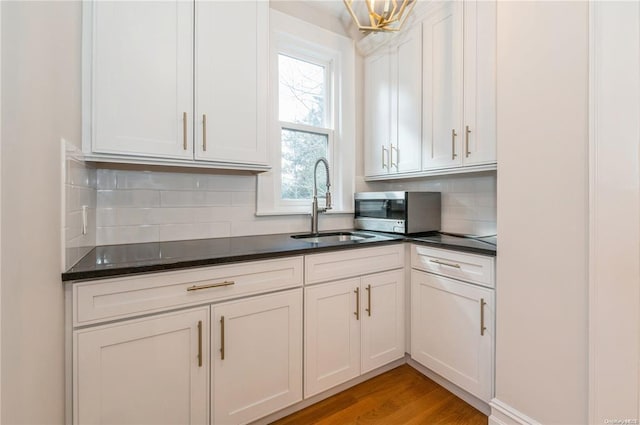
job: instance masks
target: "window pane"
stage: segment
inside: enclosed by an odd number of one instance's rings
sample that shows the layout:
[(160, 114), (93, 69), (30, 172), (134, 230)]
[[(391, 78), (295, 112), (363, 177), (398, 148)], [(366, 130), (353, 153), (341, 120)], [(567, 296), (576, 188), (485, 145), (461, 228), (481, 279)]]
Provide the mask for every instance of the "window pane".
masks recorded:
[[(282, 128), (282, 184), (281, 189), (282, 199), (311, 199), (313, 192), (313, 168), (318, 158), (328, 156), (328, 136), (324, 134), (311, 133)], [(326, 189), (325, 183), (326, 177), (324, 166), (319, 165), (317, 175), (319, 196), (324, 196)]]
[(325, 67), (280, 54), (279, 59), (279, 121), (284, 121), (322, 127), (326, 127), (325, 122), (326, 89), (325, 84)]

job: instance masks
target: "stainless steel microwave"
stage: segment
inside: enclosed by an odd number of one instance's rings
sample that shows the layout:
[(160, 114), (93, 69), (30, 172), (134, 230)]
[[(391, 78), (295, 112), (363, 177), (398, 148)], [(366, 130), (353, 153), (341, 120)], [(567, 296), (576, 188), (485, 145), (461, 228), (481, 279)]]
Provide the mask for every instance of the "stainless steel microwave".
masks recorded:
[(394, 191), (390, 192), (361, 192), (355, 194), (355, 228), (368, 230), (406, 234), (418, 233), (430, 231), (439, 231), (441, 223), (441, 196), (439, 192)]

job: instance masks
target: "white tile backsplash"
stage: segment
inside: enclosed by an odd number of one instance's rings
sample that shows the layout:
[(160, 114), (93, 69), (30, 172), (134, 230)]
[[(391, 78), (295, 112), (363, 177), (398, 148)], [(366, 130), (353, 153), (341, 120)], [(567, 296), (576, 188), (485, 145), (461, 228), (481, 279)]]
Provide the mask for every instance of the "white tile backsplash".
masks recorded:
[(496, 171), (479, 173), (461, 174), (416, 179), (400, 180), (381, 182), (366, 182), (361, 178), (357, 183), (357, 191), (395, 191), (414, 190), (437, 191), (442, 193), (442, 203), (441, 230), (446, 232), (479, 235), (491, 235), (496, 233), (497, 210), (496, 203)]
[[(248, 175), (227, 175), (99, 169), (95, 178), (97, 186), (96, 240), (98, 245), (192, 239), (309, 231), (309, 215), (299, 215), (255, 217), (256, 177)], [(442, 192), (442, 231), (481, 235), (494, 234), (496, 230), (496, 172), (384, 182), (365, 182), (362, 178), (357, 184), (357, 190), (428, 190)], [(351, 214), (322, 214), (320, 218), (320, 227), (324, 230), (351, 228), (354, 220)]]
[[(97, 173), (97, 245), (239, 236), (291, 232), (308, 232), (310, 228), (309, 215), (256, 217), (256, 177), (249, 175), (226, 175), (99, 169)], [(320, 216), (320, 227), (327, 230), (352, 227), (352, 215), (348, 214)]]
[[(75, 146), (62, 140), (63, 158), (63, 183), (64, 209), (62, 226), (63, 244), (63, 254), (62, 267), (65, 271), (72, 266), (96, 245), (97, 174), (96, 169), (83, 161), (81, 153)], [(83, 206), (86, 211), (87, 224), (83, 227)]]

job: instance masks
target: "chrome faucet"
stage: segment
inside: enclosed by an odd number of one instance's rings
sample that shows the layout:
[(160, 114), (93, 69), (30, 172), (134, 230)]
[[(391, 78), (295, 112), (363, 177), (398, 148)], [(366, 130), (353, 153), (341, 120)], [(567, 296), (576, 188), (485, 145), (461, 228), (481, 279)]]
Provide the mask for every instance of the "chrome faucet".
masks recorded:
[[(311, 234), (318, 234), (318, 214), (324, 212), (331, 209), (331, 202), (329, 165), (327, 160), (324, 158), (319, 158), (316, 162), (314, 168), (314, 178), (313, 197), (311, 217)], [(317, 184), (317, 177), (316, 179), (318, 165), (321, 163), (324, 164), (326, 172), (326, 201), (325, 208), (318, 209)]]

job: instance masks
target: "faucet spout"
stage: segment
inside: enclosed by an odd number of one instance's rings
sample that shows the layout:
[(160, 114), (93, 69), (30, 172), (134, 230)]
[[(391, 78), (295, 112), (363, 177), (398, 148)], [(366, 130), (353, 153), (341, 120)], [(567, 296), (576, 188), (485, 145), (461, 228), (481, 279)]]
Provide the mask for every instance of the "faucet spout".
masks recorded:
[[(328, 161), (324, 158), (321, 157), (316, 161), (313, 172), (314, 179), (313, 194), (313, 199), (311, 217), (311, 233), (318, 234), (318, 214), (326, 211), (332, 208), (331, 204), (330, 181), (330, 174)], [(324, 165), (326, 173), (326, 193), (325, 200), (326, 198), (325, 208), (320, 209), (318, 208), (317, 185), (317, 170), (320, 163)]]

